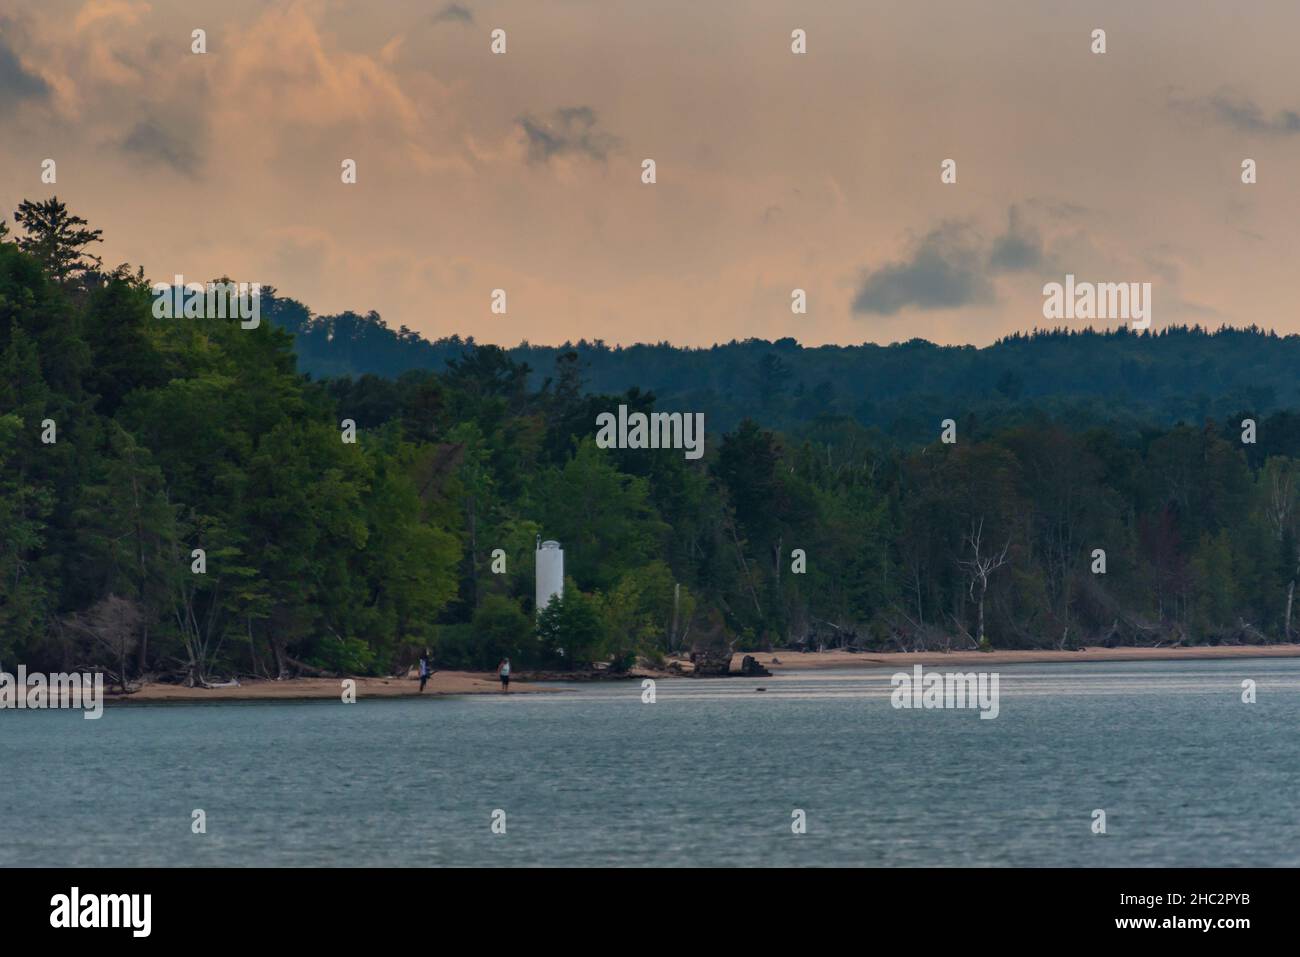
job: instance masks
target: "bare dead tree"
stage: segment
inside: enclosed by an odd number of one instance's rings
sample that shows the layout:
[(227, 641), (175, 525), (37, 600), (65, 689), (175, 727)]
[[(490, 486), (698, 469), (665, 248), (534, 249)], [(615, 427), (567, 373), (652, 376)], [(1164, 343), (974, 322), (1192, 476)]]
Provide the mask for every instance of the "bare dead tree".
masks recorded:
[[(984, 613), (985, 599), (991, 574), (1006, 564), (1010, 538), (999, 553), (985, 553), (982, 549), (982, 541), (984, 520), (982, 516), (977, 523), (973, 520), (971, 531), (964, 540), (969, 544), (972, 556), (970, 559), (959, 559), (958, 563), (966, 572), (969, 584), (968, 589), (971, 598), (977, 602), (978, 613), (977, 636), (977, 645), (983, 647), (985, 640), (985, 618)], [(976, 598), (977, 585), (979, 590)]]
[(90, 639), (91, 647), (108, 655), (116, 671), (105, 669), (125, 693), (127, 689), (127, 660), (139, 644), (144, 615), (139, 604), (131, 599), (110, 595), (95, 604), (83, 614), (75, 613), (67, 617), (63, 623), (74, 634)]

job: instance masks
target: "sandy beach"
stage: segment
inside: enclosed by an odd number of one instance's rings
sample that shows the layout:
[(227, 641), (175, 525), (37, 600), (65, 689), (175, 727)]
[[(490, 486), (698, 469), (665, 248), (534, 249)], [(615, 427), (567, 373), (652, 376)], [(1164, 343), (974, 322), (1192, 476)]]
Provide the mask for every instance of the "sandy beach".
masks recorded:
[[(189, 702), (247, 700), (341, 699), (344, 679), (302, 677), (279, 681), (245, 679), (238, 687), (192, 688), (172, 684), (152, 683), (129, 695), (106, 695), (107, 702)], [(422, 695), (431, 696), (501, 693), (499, 682), (494, 674), (457, 671), (438, 671), (430, 678)], [(411, 678), (387, 678), (355, 677), (357, 698), (420, 696), (418, 680)], [(509, 694), (553, 691), (512, 679)]]
[[(1300, 657), (1300, 643), (1267, 645), (1146, 648), (1090, 648), (1080, 651), (1028, 650), (872, 653), (857, 653), (844, 651), (800, 652), (792, 651), (736, 653), (731, 661), (732, 672), (737, 672), (746, 653), (779, 677), (782, 673), (826, 669), (910, 668), (914, 665), (963, 667), (1035, 663), (1062, 663), (1115, 661), (1242, 659), (1280, 657)], [(106, 702), (188, 702), (341, 698), (343, 679), (301, 677), (281, 681), (244, 679), (238, 687), (192, 688), (172, 684), (152, 683), (129, 695), (107, 694)], [(441, 670), (433, 675), (422, 694), (432, 696), (502, 693), (495, 674)], [(420, 696), (416, 679), (359, 677), (355, 679), (357, 698)], [(688, 677), (692, 666), (688, 660), (678, 660), (683, 673), (636, 668), (635, 675), (667, 680)], [(514, 679), (509, 693), (559, 692), (556, 688)]]

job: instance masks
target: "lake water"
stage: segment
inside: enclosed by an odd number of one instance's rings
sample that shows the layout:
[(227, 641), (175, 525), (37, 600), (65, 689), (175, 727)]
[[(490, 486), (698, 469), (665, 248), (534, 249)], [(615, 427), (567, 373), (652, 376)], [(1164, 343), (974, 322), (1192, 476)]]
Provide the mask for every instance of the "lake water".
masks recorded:
[[(85, 721), (79, 712), (0, 712), (0, 865), (1088, 865), (1300, 865), (1300, 659), (1257, 660), (1000, 666), (1000, 716), (982, 721), (976, 711), (895, 710), (889, 703), (891, 670), (821, 672), (754, 680), (658, 681), (656, 704), (643, 704), (638, 682), (584, 685), (579, 693), (329, 702), (109, 706), (100, 721)], [(1257, 681), (1257, 704), (1241, 703), (1241, 680)], [(206, 811), (207, 834), (191, 834), (191, 811)], [(1105, 809), (1108, 834), (1092, 834), (1093, 809)], [(793, 810), (806, 813), (807, 833), (791, 833)], [(492, 833), (492, 814), (505, 811), (506, 834)]]

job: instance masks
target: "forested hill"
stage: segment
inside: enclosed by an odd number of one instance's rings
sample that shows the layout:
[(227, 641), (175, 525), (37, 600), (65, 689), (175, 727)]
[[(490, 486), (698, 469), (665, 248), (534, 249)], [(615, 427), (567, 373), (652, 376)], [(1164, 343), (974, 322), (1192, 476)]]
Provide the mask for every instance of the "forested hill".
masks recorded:
[[(1252, 332), (1173, 332), (1150, 338), (1057, 335), (1015, 339), (985, 351), (924, 345), (803, 350), (793, 343), (742, 343), (714, 349), (469, 349), (464, 341), (429, 342), (357, 316), (313, 320), (303, 305), (269, 296), (255, 327), (222, 316), (162, 318), (143, 272), (105, 268), (92, 254), (100, 234), (54, 198), (19, 205), (13, 239), (0, 218), (0, 670), (20, 662), (35, 671), (102, 671), (122, 689), (151, 676), (199, 684), (232, 675), (399, 674), (427, 649), (441, 668), (488, 669), (507, 654), (523, 669), (626, 668), (689, 652), (724, 665), (733, 650), (830, 645), (876, 650), (1293, 641), (1300, 567), (1300, 412), (1268, 408), (1295, 405), (1295, 342)], [(675, 406), (711, 416), (704, 455), (595, 442), (596, 417), (624, 404), (643, 412)], [(564, 598), (536, 608), (532, 562), (538, 535), (565, 544)], [(1190, 421), (1162, 424), (1143, 417), (1153, 407)], [(939, 418), (958, 420), (953, 442), (939, 441)], [(316, 378), (301, 375), (294, 348)]]
[[(531, 367), (534, 388), (554, 369), (557, 356), (572, 349), (581, 357), (585, 387), (593, 393), (618, 394), (634, 385), (657, 396), (658, 407), (705, 412), (710, 431), (728, 431), (749, 415), (769, 427), (787, 428), (826, 413), (846, 415), (899, 439), (930, 438), (940, 418), (974, 416), (1003, 418), (1028, 406), (1068, 416), (1075, 425), (1222, 421), (1247, 410), (1257, 416), (1276, 410), (1300, 408), (1300, 336), (1281, 336), (1255, 328), (1209, 331), (1196, 327), (1172, 327), (1145, 335), (1125, 331), (1038, 331), (1006, 338), (989, 347), (939, 346), (919, 339), (888, 345), (802, 347), (794, 339), (742, 341), (693, 350), (664, 344), (610, 347), (599, 341), (551, 346), (521, 345), (509, 350), (510, 358)], [(456, 336), (429, 341), (405, 328), (391, 330), (376, 313), (315, 316), (294, 300), (275, 299), (263, 311), (295, 335), (300, 368), (318, 378), (370, 374), (391, 378), (413, 369), (444, 370), (447, 361), (461, 357), (475, 342)]]

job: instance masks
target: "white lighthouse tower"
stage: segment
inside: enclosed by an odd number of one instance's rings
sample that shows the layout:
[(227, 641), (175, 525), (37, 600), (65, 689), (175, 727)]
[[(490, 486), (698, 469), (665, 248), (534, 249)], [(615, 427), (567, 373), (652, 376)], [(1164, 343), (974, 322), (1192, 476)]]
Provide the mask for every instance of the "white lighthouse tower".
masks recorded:
[(543, 542), (538, 535), (535, 557), (536, 579), (536, 611), (539, 613), (546, 608), (552, 597), (558, 595), (562, 598), (563, 593), (564, 571), (563, 552), (560, 545), (557, 541), (550, 540)]

